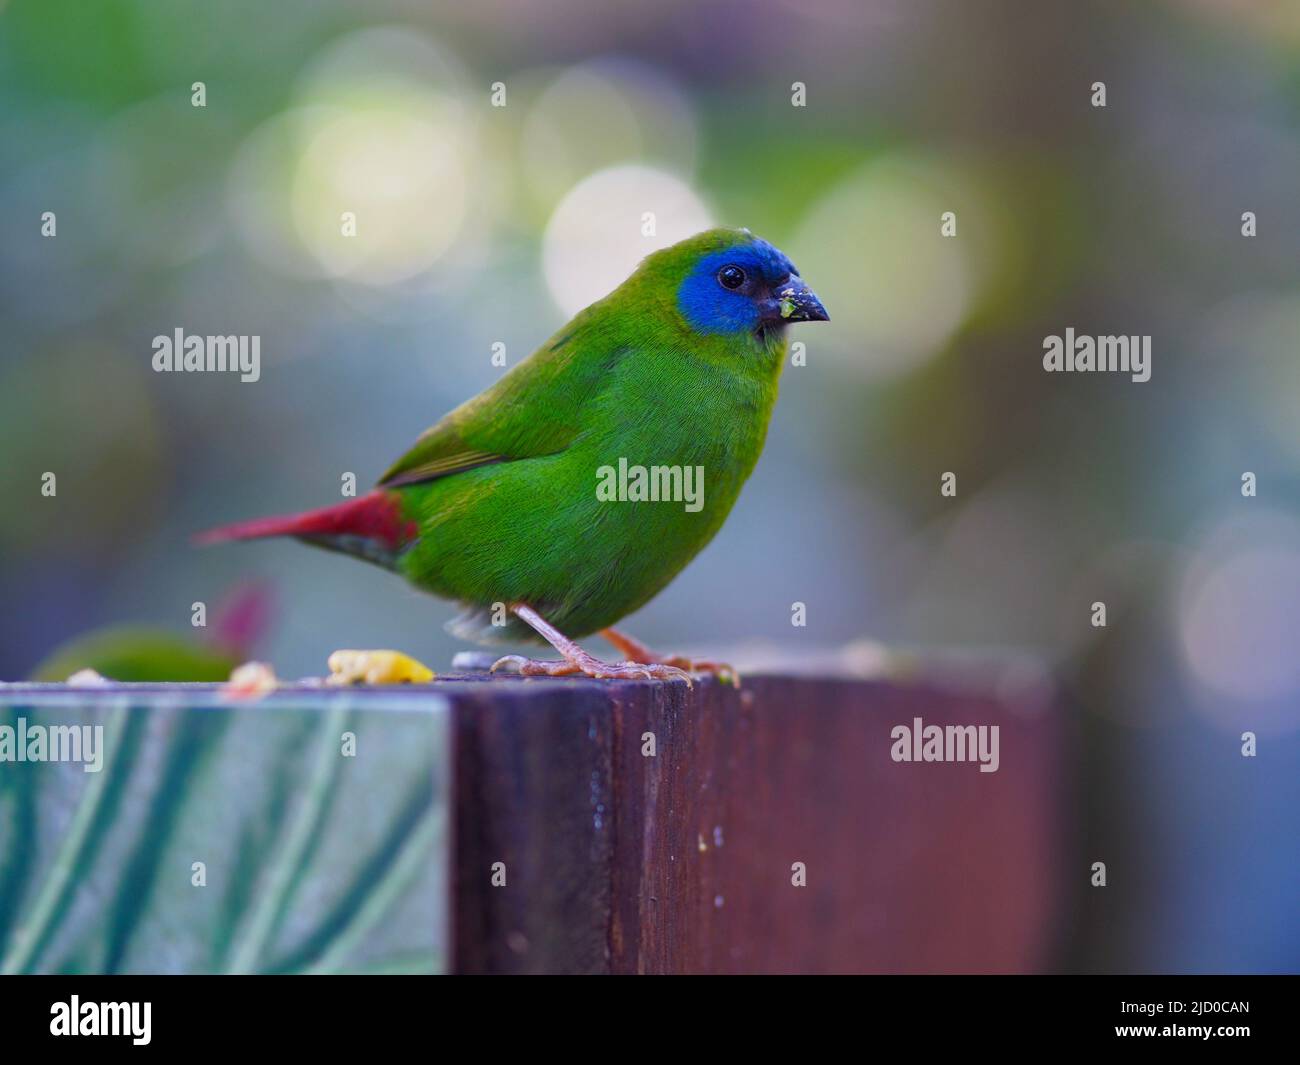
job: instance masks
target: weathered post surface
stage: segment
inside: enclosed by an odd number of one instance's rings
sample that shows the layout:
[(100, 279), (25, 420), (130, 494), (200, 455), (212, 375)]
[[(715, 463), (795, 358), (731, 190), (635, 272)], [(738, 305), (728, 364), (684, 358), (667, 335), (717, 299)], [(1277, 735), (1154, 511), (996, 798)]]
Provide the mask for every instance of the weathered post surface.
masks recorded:
[[(1054, 708), (1040, 698), (1018, 701), (917, 683), (754, 676), (739, 691), (713, 682), (696, 685), (548, 683), (525, 690), (476, 685), (453, 695), (455, 764), (453, 899), (454, 968), (461, 971), (710, 972), (944, 972), (1033, 970), (1047, 964), (1065, 835), (1061, 726)], [(901, 763), (891, 759), (891, 729), (920, 717), (924, 725), (999, 725), (999, 763), (996, 772), (980, 772), (977, 763)], [(505, 862), (506, 886), (489, 886), (492, 863)]]
[[(211, 685), (123, 686), (77, 691), (42, 684), (0, 687), (0, 740), (32, 742), (33, 725), (103, 727), (101, 769), (35, 759), (0, 764), (0, 965), (11, 971), (802, 972), (1025, 971), (1048, 964), (1068, 825), (1063, 729), (1049, 692), (995, 695), (993, 684), (754, 675), (738, 690), (710, 679), (695, 685), (456, 675), (400, 691), (289, 687), (252, 703), (232, 703)], [(894, 729), (998, 726), (997, 771), (981, 772), (973, 743), (967, 761), (896, 761)]]

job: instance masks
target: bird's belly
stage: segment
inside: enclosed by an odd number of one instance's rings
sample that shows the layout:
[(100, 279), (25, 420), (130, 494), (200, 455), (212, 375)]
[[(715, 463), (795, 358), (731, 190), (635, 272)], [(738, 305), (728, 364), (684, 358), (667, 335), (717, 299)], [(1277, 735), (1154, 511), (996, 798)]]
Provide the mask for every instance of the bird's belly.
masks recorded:
[(442, 595), (477, 605), (526, 601), (562, 630), (576, 637), (612, 624), (652, 598), (709, 542), (727, 516), (752, 463), (737, 463), (732, 454), (710, 454), (693, 447), (632, 446), (625, 440), (611, 446), (594, 443), (553, 456), (486, 467), (424, 486), (419, 502), (421, 538), (402, 561), (408, 578)]

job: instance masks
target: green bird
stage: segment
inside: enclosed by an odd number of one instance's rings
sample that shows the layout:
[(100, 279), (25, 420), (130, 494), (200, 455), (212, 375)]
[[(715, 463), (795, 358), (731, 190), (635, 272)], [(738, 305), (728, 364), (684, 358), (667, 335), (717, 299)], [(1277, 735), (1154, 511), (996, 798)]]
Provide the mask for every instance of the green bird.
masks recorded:
[[(745, 230), (717, 228), (652, 254), (612, 293), (586, 308), (499, 381), (442, 418), (361, 498), (304, 514), (251, 521), (203, 533), (200, 542), (286, 536), (379, 563), (422, 589), (463, 604), (466, 611), (447, 626), (456, 635), (479, 642), (548, 641), (563, 658), (558, 662), (505, 656), (493, 665), (532, 675), (582, 674), (600, 678), (689, 678), (685, 670), (727, 671), (724, 665), (656, 654), (611, 626), (655, 597), (718, 532), (762, 451), (788, 346), (786, 327), (793, 322), (828, 320), (827, 312), (784, 253)], [(611, 664), (593, 657), (573, 640), (600, 631), (628, 660)]]

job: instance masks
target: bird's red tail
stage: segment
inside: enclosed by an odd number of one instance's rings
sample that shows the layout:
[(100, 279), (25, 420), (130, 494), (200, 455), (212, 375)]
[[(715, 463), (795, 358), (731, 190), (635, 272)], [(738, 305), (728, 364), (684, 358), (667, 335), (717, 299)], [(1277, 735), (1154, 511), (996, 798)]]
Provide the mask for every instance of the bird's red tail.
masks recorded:
[(396, 554), (418, 536), (418, 525), (403, 516), (400, 498), (396, 493), (378, 490), (337, 505), (293, 515), (262, 518), (211, 529), (197, 535), (194, 542), (201, 545), (230, 541), (283, 536), (299, 537), (347, 551), (349, 542)]

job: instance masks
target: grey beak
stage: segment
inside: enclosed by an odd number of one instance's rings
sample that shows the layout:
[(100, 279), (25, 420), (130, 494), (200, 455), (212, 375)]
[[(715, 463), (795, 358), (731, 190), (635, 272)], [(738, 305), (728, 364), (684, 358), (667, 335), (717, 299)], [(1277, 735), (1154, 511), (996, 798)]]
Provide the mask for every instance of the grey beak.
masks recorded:
[(829, 321), (829, 315), (820, 300), (799, 276), (792, 274), (787, 281), (778, 286), (773, 293), (773, 320), (789, 322), (812, 321)]

